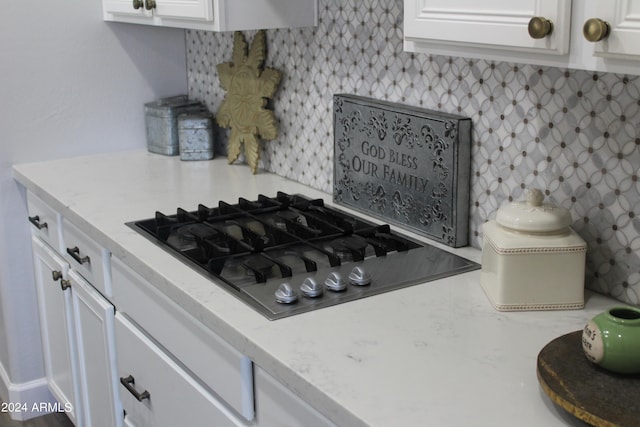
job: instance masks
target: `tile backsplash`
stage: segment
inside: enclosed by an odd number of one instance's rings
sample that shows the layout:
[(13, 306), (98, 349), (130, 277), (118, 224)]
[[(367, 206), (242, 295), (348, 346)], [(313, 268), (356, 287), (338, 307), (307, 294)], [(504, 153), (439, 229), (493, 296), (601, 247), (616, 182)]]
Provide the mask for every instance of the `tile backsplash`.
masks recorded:
[[(263, 142), (261, 168), (326, 191), (332, 191), (333, 159), (333, 93), (351, 93), (470, 117), (473, 122), (473, 131), (470, 221), (470, 241), (473, 246), (482, 247), (482, 224), (494, 218), (498, 208), (507, 201), (523, 199), (526, 188), (538, 187), (544, 191), (548, 200), (568, 208), (574, 218), (573, 227), (587, 242), (587, 287), (610, 295), (629, 304), (640, 305), (640, 184), (637, 177), (640, 164), (640, 77), (403, 52), (402, 38), (403, 0), (319, 0), (319, 26), (312, 28), (267, 30), (267, 66), (283, 70), (283, 78), (272, 103), (279, 125), (278, 140)], [(187, 30), (189, 96), (204, 101), (214, 113), (225, 95), (218, 82), (216, 65), (231, 60), (233, 34)], [(224, 152), (223, 133), (217, 149)], [(249, 43), (255, 33), (246, 32)]]

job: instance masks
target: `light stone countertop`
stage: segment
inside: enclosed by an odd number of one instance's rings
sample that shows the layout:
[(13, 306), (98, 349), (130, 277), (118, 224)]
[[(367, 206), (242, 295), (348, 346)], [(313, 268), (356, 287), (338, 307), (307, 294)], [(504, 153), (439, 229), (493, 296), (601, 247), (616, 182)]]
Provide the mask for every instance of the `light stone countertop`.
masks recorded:
[[(592, 316), (616, 304), (614, 300), (588, 292), (585, 310), (536, 312), (496, 312), (479, 286), (479, 270), (271, 322), (124, 224), (129, 221), (152, 217), (156, 210), (171, 214), (179, 206), (191, 211), (200, 203), (214, 207), (218, 200), (234, 201), (240, 196), (251, 199), (281, 191), (331, 199), (330, 195), (265, 172), (253, 176), (245, 165), (227, 165), (225, 159), (192, 163), (139, 150), (13, 166), (15, 179), (44, 200), (203, 323), (340, 426), (514, 426), (525, 427), (583, 425), (556, 407), (541, 391), (536, 376), (536, 358), (539, 351), (553, 338), (582, 328)], [(470, 247), (452, 251), (479, 262), (480, 252)]]

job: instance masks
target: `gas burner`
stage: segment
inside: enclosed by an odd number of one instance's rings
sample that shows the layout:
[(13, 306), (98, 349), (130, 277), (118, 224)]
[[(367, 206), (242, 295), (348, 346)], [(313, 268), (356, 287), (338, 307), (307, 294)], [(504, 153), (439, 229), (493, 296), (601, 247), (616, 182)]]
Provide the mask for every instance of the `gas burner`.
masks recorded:
[(256, 282), (261, 283), (266, 281), (272, 274), (272, 270), (276, 263), (260, 255), (256, 254), (255, 255), (251, 255), (244, 260), (242, 264), (245, 268), (248, 276), (255, 276)]
[(306, 226), (306, 222), (303, 222), (304, 217), (297, 212), (288, 210), (279, 211), (274, 215), (273, 220), (273, 226), (281, 230), (286, 231), (289, 229), (288, 224), (296, 223), (300, 224), (304, 223)]
[(355, 235), (350, 235), (352, 236), (341, 237), (331, 241), (326, 248), (340, 258), (340, 260), (344, 262), (357, 261), (361, 261), (365, 258), (368, 242), (362, 237)]
[(195, 241), (199, 239), (207, 239), (214, 236), (219, 233), (210, 227), (199, 223), (195, 223), (197, 224), (192, 224), (183, 226), (179, 228), (176, 233), (179, 238), (186, 241)]
[(196, 223), (173, 227), (167, 239), (168, 244), (180, 251), (185, 251), (197, 248), (199, 242), (206, 239), (210, 239), (220, 233), (216, 230), (201, 223)]

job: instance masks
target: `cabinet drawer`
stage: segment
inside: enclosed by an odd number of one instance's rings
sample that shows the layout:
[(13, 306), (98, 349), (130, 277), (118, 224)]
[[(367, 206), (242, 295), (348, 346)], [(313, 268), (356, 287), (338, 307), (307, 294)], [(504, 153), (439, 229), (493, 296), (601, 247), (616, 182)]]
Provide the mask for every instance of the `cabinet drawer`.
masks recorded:
[(243, 355), (225, 341), (213, 333), (180, 307), (152, 286), (143, 278), (115, 257), (113, 263), (113, 299), (118, 311), (127, 315), (132, 319), (170, 353), (183, 364), (235, 410), (248, 420), (254, 419), (252, 363), (250, 359)]
[(39, 198), (29, 191), (27, 192), (28, 212), (28, 218), (31, 225), (32, 234), (40, 238), (52, 247), (55, 251), (62, 252), (63, 246), (61, 224), (62, 220), (61, 215)]
[(110, 252), (99, 245), (92, 239), (65, 218), (62, 223), (64, 246), (62, 252), (72, 268), (78, 272), (100, 292), (106, 297), (110, 299), (112, 295), (111, 288), (110, 257)]
[(245, 426), (238, 418), (178, 365), (122, 314), (116, 313), (115, 329), (117, 353), (118, 376), (121, 382), (120, 389), (120, 396), (123, 408), (127, 415), (127, 424), (139, 427), (151, 426), (156, 427), (173, 427), (187, 424), (197, 426)]
[(326, 427), (336, 427), (333, 423), (259, 367), (255, 366), (256, 420), (259, 426), (303, 426)]

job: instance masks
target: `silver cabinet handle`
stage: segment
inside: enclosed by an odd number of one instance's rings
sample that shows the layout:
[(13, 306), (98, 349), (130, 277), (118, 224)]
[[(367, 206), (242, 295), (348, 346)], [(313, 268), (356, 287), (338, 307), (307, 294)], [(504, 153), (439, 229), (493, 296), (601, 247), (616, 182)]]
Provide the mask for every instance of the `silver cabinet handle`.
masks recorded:
[(76, 245), (75, 247), (66, 249), (67, 253), (77, 262), (80, 264), (89, 263), (90, 263), (90, 257), (88, 256), (81, 257), (79, 248)]
[(120, 383), (140, 402), (146, 399), (150, 399), (150, 393), (146, 390), (139, 392), (134, 388), (135, 381), (133, 375), (128, 375), (130, 376), (120, 378)]
[(40, 219), (38, 215), (32, 217), (28, 217), (29, 221), (30, 222), (36, 227), (39, 229), (48, 228), (48, 224), (46, 222), (42, 223), (40, 223)]

